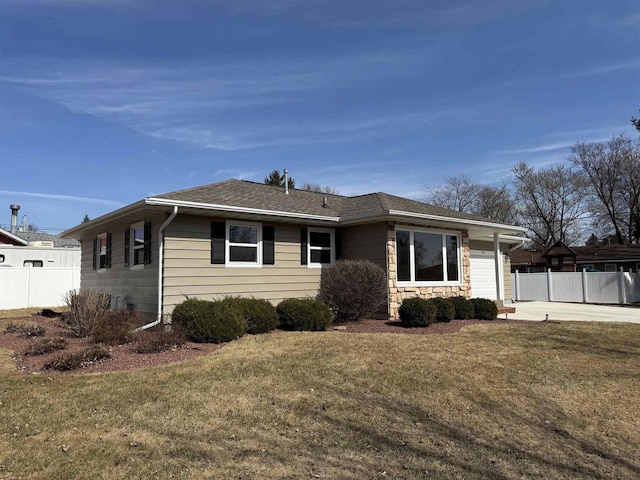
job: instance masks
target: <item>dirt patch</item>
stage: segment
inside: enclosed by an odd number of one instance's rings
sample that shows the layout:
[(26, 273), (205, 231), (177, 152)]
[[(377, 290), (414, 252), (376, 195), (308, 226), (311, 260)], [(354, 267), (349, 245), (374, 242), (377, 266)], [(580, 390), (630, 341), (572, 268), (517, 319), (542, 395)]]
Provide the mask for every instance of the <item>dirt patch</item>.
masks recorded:
[[(48, 318), (41, 315), (30, 315), (0, 320), (0, 347), (13, 351), (17, 369), (23, 373), (55, 375), (60, 373), (52, 370), (42, 371), (43, 364), (63, 353), (74, 353), (84, 349), (91, 345), (89, 338), (77, 338), (56, 318)], [(110, 359), (81, 369), (74, 372), (83, 374), (114, 371), (122, 371), (155, 366), (187, 360), (211, 353), (221, 348), (225, 344), (206, 344), (187, 342), (184, 346), (165, 352), (140, 354), (135, 352), (132, 344), (118, 345), (108, 347), (111, 355)], [(405, 328), (398, 322), (379, 320), (364, 320), (359, 322), (336, 326), (338, 330), (348, 333), (391, 333), (414, 334), (447, 334), (456, 333), (465, 326), (476, 325), (495, 326), (519, 322), (503, 320), (488, 321), (468, 320), (455, 320), (444, 323), (436, 323), (424, 328)], [(43, 355), (26, 355), (33, 342), (43, 338), (64, 338), (66, 342), (65, 350), (59, 350)], [(45, 336), (22, 338), (16, 334), (3, 333), (9, 322), (37, 324), (45, 329)]]

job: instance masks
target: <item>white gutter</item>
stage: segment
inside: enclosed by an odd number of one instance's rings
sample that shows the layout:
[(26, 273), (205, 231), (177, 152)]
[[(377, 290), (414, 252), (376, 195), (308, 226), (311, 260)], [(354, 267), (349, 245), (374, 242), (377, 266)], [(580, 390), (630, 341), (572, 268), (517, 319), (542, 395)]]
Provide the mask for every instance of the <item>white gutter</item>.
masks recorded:
[(267, 215), (290, 218), (326, 221), (337, 223), (340, 221), (340, 217), (327, 216), (310, 214), (304, 214), (293, 212), (278, 211), (245, 207), (234, 206), (184, 201), (178, 201), (174, 200), (150, 197), (144, 200), (147, 205), (162, 206), (179, 206), (187, 208), (194, 208), (198, 209), (238, 213), (246, 213), (262, 215)]
[(448, 223), (459, 223), (467, 225), (473, 225), (503, 230), (509, 230), (515, 232), (526, 232), (525, 228), (491, 222), (469, 219), (456, 218), (437, 215), (417, 213), (395, 210), (388, 210), (389, 215), (400, 216), (423, 219), (430, 220), (444, 221)]
[(162, 318), (163, 296), (162, 298), (163, 290), (163, 262), (164, 240), (164, 231), (169, 224), (171, 223), (178, 213), (178, 206), (174, 204), (173, 211), (171, 214), (160, 227), (158, 235), (159, 244), (158, 255), (158, 308), (157, 319), (136, 329), (135, 331), (141, 331), (156, 326), (161, 322)]

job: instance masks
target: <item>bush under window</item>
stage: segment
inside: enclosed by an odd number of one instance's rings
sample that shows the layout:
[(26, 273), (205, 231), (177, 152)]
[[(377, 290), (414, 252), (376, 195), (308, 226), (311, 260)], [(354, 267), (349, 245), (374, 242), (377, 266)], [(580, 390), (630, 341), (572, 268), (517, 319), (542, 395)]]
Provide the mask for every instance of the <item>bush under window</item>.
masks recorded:
[(415, 297), (404, 299), (399, 308), (399, 313), (401, 324), (406, 327), (426, 327), (437, 321), (437, 315), (435, 303), (422, 298)]
[(469, 319), (473, 319), (475, 315), (473, 304), (470, 300), (464, 297), (460, 296), (450, 297), (449, 299), (454, 307), (454, 318), (462, 320)]
[(200, 343), (220, 343), (230, 341), (241, 337), (246, 332), (246, 322), (241, 312), (224, 301), (209, 301), (194, 299), (189, 299), (176, 306), (172, 314), (172, 322), (183, 329), (189, 340)]
[(232, 307), (238, 309), (246, 320), (246, 332), (252, 334), (259, 334), (268, 332), (276, 328), (279, 322), (279, 317), (275, 308), (268, 300), (251, 298), (233, 297), (226, 297), (223, 301)]
[(493, 320), (497, 318), (498, 313), (498, 309), (496, 303), (492, 300), (484, 298), (473, 298), (471, 300), (473, 304), (475, 313), (475, 318), (479, 320)]
[(332, 323), (333, 317), (331, 312), (328, 306), (318, 300), (310, 299), (288, 299), (283, 301), (276, 307), (280, 320), (280, 326), (284, 329), (301, 331), (305, 330), (310, 331), (323, 331)]
[(448, 322), (453, 320), (455, 313), (455, 309), (451, 301), (447, 298), (437, 297), (429, 300), (434, 304), (436, 311), (436, 318), (438, 322)]

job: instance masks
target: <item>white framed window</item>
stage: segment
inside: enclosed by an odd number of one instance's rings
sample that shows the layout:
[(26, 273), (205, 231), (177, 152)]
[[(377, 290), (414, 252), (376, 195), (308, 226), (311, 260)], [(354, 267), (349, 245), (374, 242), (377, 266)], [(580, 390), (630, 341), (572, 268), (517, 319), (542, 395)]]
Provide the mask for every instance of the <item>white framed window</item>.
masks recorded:
[(23, 267), (36, 268), (42, 268), (44, 264), (42, 260), (25, 260), (23, 263)]
[(96, 242), (96, 266), (98, 270), (103, 270), (107, 268), (108, 259), (107, 244), (107, 234), (106, 232), (97, 236)]
[(144, 266), (145, 262), (145, 226), (144, 222), (140, 222), (131, 226), (130, 243), (131, 255), (130, 266), (134, 267), (139, 266)]
[(308, 267), (317, 268), (335, 263), (335, 233), (334, 229), (322, 228), (310, 228), (307, 229), (307, 243)]
[(615, 272), (619, 269), (617, 269), (617, 264), (613, 263), (606, 263), (605, 266), (605, 272)]
[(397, 227), (395, 231), (396, 243), (396, 276), (398, 285), (434, 286), (449, 285), (462, 285), (461, 238), (461, 233), (409, 227)]
[(227, 221), (226, 226), (225, 257), (227, 266), (254, 267), (260, 267), (262, 263), (262, 227), (260, 223), (251, 222)]

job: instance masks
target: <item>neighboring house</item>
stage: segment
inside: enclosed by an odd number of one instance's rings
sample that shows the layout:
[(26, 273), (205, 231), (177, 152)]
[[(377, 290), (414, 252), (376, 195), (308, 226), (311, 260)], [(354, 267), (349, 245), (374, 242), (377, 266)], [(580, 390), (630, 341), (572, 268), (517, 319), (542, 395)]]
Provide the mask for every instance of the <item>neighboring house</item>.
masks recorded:
[(65, 231), (61, 236), (80, 239), (82, 243), (81, 288), (102, 290), (139, 311), (167, 319), (175, 306), (189, 297), (212, 299), (232, 295), (255, 296), (276, 303), (286, 298), (316, 297), (322, 269), (340, 259), (367, 259), (384, 268), (388, 276), (388, 314), (396, 319), (402, 298), (419, 295), (425, 297), (462, 295), (502, 300), (511, 298), (508, 252), (511, 246), (523, 243), (523, 228), (495, 223), (485, 218), (449, 210), (396, 196), (379, 193), (350, 197), (291, 189), (238, 180), (228, 181), (150, 197)]
[(0, 267), (76, 267), (80, 267), (81, 251), (80, 242), (74, 239), (66, 239), (55, 235), (39, 232), (25, 232), (17, 230), (12, 232), (0, 228)]
[(545, 250), (527, 249), (517, 249), (510, 253), (512, 272), (528, 273), (543, 272), (550, 268), (553, 271), (573, 272), (584, 270), (595, 272), (612, 272), (619, 271), (621, 267), (628, 272), (640, 273), (640, 245), (598, 245), (569, 247), (560, 241)]

